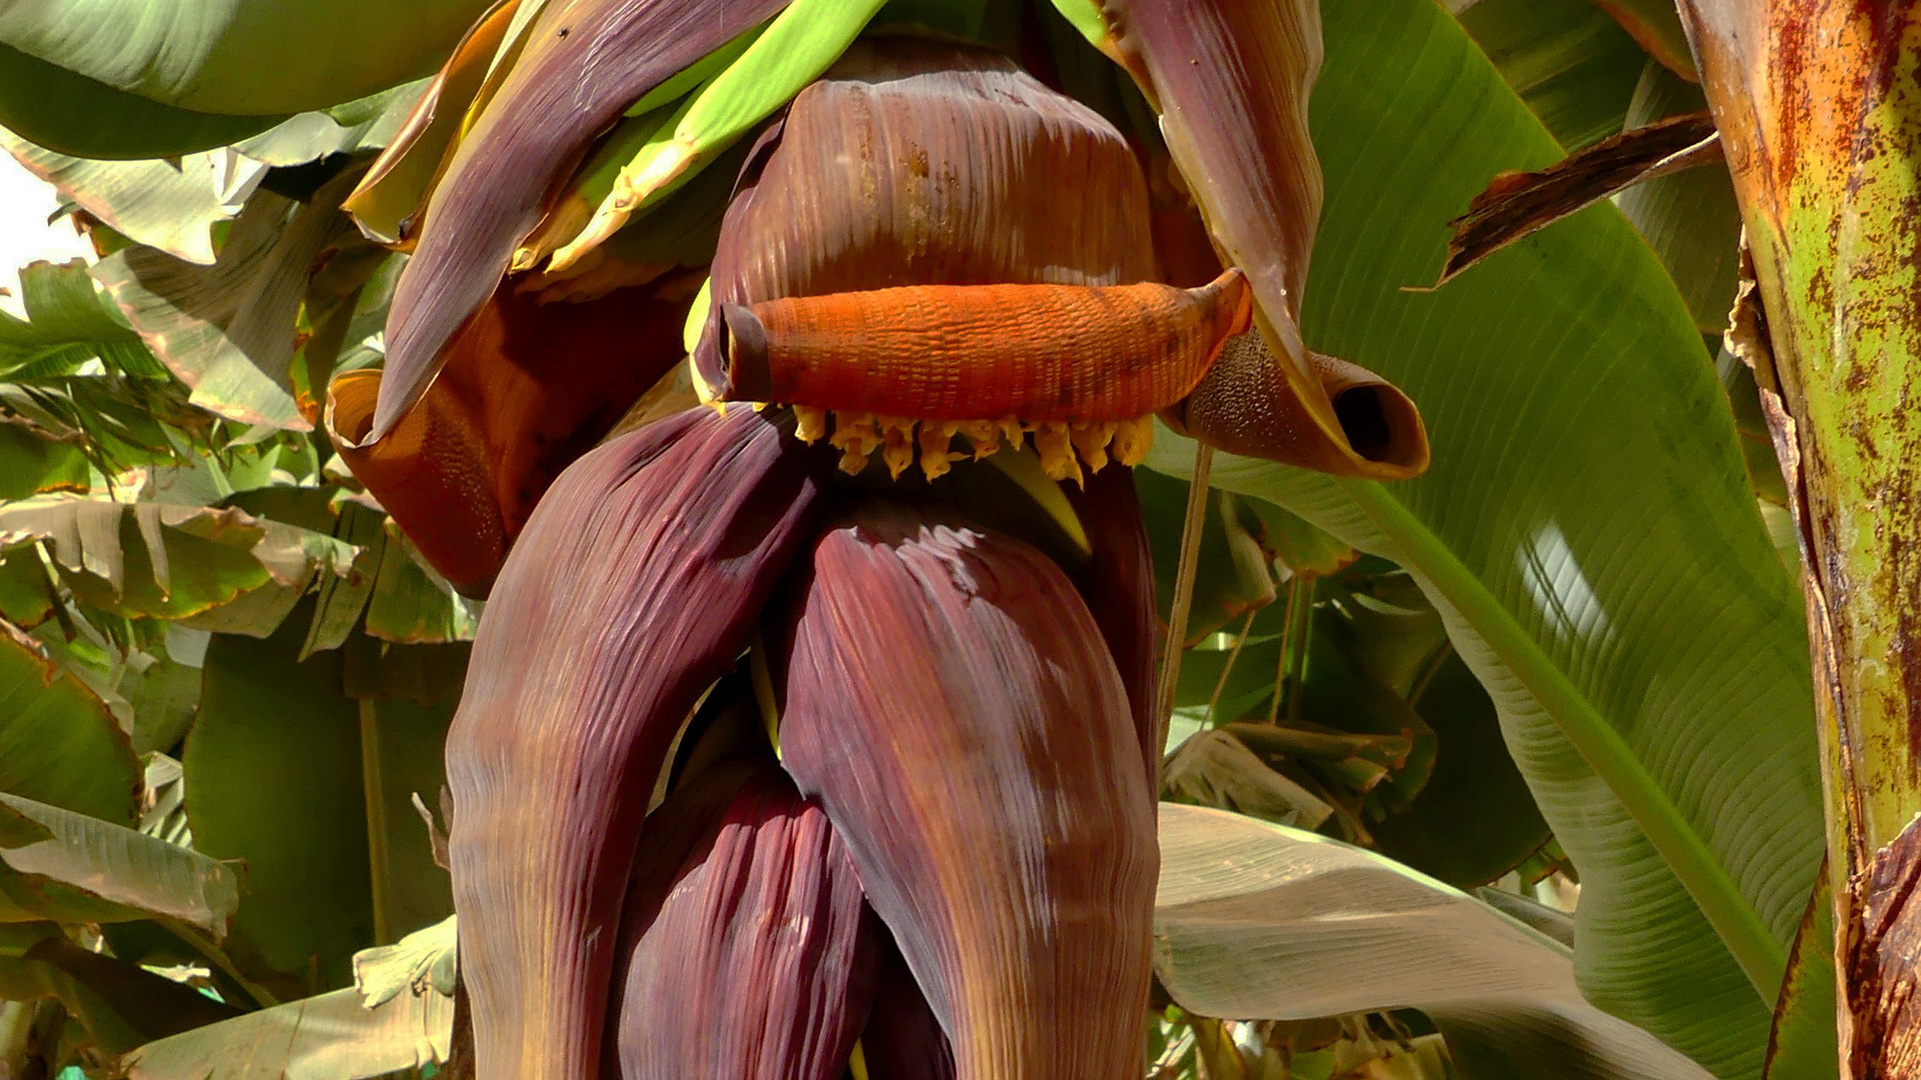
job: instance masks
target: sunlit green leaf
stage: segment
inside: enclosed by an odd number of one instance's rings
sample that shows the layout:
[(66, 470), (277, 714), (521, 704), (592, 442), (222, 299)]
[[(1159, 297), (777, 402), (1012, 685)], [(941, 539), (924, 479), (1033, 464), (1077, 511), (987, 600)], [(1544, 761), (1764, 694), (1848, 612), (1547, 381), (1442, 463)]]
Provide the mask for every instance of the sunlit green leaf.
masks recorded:
[(49, 830), (50, 837), (24, 846), (0, 849), (0, 912), (10, 907), (31, 917), (66, 923), (104, 923), (159, 917), (198, 926), (216, 939), (222, 936), (240, 898), (236, 870), (207, 856), (122, 826), (12, 795), (0, 794), (0, 804)]
[(1162, 983), (1178, 1004), (1202, 1015), (1238, 1018), (1302, 1019), (1409, 1006), (1422, 1009), (1444, 1034), (1457, 1067), (1476, 1080), (1523, 1080), (1543, 1076), (1609, 1080), (1706, 1080), (1707, 1072), (1649, 1035), (1589, 1005), (1575, 986), (1573, 957), (1565, 947), (1461, 893), (1379, 856), (1313, 834), (1211, 809), (1162, 804), (1160, 812), (1162, 867), (1155, 914), (1156, 964)]
[[(1773, 1001), (1824, 846), (1800, 600), (1761, 524), (1735, 449), (1733, 424), (1692, 320), (1659, 263), (1611, 207), (1594, 207), (1505, 250), (1431, 295), (1401, 291), (1433, 281), (1443, 256), (1445, 224), (1496, 171), (1552, 162), (1561, 151), (1442, 10), (1416, 0), (1329, 0), (1325, 7), (1328, 56), (1313, 104), (1314, 129), (1329, 192), (1303, 317), (1310, 343), (1379, 370), (1419, 400), (1433, 437), (1434, 465), (1426, 477), (1393, 485), (1350, 483), (1230, 458), (1215, 460), (1215, 483), (1276, 501), (1359, 548), (1388, 556), (1412, 573), (1447, 619), (1451, 637), (1495, 700), (1508, 744), (1552, 827), (1581, 872), (1581, 982), (1590, 999), (1685, 1049), (1724, 1078), (1758, 1075)], [(1157, 450), (1168, 471), (1184, 471), (1192, 449), (1164, 435)]]

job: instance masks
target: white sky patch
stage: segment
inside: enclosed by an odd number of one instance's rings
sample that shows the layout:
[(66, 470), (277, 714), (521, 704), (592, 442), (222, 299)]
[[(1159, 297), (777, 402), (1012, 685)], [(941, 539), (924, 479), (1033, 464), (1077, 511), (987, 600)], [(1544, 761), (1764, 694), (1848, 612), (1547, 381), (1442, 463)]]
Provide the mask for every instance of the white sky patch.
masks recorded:
[(90, 263), (95, 261), (91, 246), (65, 217), (49, 226), (48, 219), (59, 203), (54, 189), (27, 171), (6, 154), (0, 152), (0, 284), (8, 293), (0, 298), (0, 308), (18, 317), (25, 317), (19, 296), (18, 268), (38, 260), (62, 262), (78, 257)]
[(1560, 639), (1599, 642), (1612, 635), (1608, 615), (1583, 572), (1558, 524), (1550, 522), (1537, 531), (1531, 542), (1516, 552), (1516, 562), (1533, 602)]

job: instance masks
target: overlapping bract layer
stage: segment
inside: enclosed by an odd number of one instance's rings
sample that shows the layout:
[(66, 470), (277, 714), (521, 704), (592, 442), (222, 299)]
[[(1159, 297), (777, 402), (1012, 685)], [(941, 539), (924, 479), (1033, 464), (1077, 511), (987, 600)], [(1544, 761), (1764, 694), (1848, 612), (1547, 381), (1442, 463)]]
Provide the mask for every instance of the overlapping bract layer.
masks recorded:
[(824, 533), (813, 547), (812, 576), (795, 601), (784, 641), (783, 763), (805, 793), (821, 802), (852, 855), (873, 906), (887, 924), (953, 1046), (957, 1075), (968, 1080), (1117, 1080), (1139, 1070), (1140, 1024), (1150, 976), (1149, 925), (1157, 865), (1154, 807), (1125, 690), (1089, 612), (1060, 568), (1021, 541), (971, 528), (951, 515), (890, 502), (870, 502)]
[(608, 443), (575, 464), (548, 493), (503, 569), (475, 644), (462, 703), (447, 740), (447, 777), (454, 799), (451, 848), (454, 897), (462, 919), (462, 963), (472, 998), (479, 1080), (591, 1080), (596, 1074), (619, 919), (638, 830), (669, 744), (703, 691), (734, 663), (750, 623), (807, 534), (817, 494), (812, 455), (791, 453), (795, 445), (772, 422), (748, 409), (720, 415), (704, 409), (678, 414)]
[[(1151, 281), (1156, 273), (1144, 179), (1133, 151), (1117, 129), (1090, 108), (1047, 88), (999, 53), (905, 37), (857, 43), (826, 76), (796, 96), (781, 127), (766, 133), (750, 158), (722, 227), (712, 273), (713, 308), (694, 356), (695, 375), (711, 399), (751, 396), (728, 366), (725, 312), (778, 300), (926, 286), (1116, 286)], [(879, 403), (848, 410), (834, 430), (853, 467), (893, 435), (903, 461), (912, 461), (921, 401), (902, 391), (930, 372), (967, 371), (977, 387), (1000, 386), (1002, 402), (1060, 394), (1067, 384), (1038, 383), (1037, 371), (1006, 368), (957, 337), (883, 364), (856, 361), (862, 385), (847, 387)], [(1117, 424), (1054, 422), (1056, 430), (1034, 431), (1059, 476), (1073, 475), (1076, 451), (1097, 468)], [(991, 451), (994, 422), (1016, 443), (1045, 418), (960, 409), (987, 426), (962, 432)], [(898, 306), (874, 311), (861, 330), (870, 344), (914, 331), (925, 313)], [(1034, 342), (1045, 342), (1055, 312), (1032, 300), (1028, 311), (1007, 313)], [(945, 442), (957, 428), (940, 422), (918, 432), (938, 446), (922, 460), (945, 468)], [(1102, 331), (1120, 349), (1139, 326), (1117, 316)], [(1159, 406), (1144, 397), (1126, 419), (1135, 420)], [(1141, 440), (1129, 438), (1126, 457)]]
[(550, 3), (531, 25), (522, 55), (455, 152), (425, 211), (428, 224), (398, 285), (388, 326), (388, 359), (370, 437), (381, 438), (412, 407), (439, 370), (444, 345), (495, 290), (519, 243), (533, 231), (556, 190), (594, 139), (646, 92), (784, 6), (784, 0), (578, 0)]
[(484, 597), (510, 545), (555, 477), (606, 433), (637, 398), (675, 363), (681, 354), (674, 335), (690, 303), (650, 287), (625, 288), (585, 303), (540, 304), (502, 285), (444, 350), (446, 370), (386, 439), (365, 444), (374, 416), (379, 373), (368, 369), (343, 373), (330, 387), (326, 424), (329, 436), (354, 474), (388, 511), (430, 563), (463, 592)]
[[(886, 937), (866, 904), (852, 864), (820, 806), (802, 799), (789, 779), (771, 761), (744, 769), (721, 766), (693, 779), (648, 818), (636, 858), (636, 882), (627, 899), (615, 1006), (609, 1013), (623, 1080), (686, 1080), (693, 1077), (726, 1077), (732, 1080), (840, 1080), (867, 1013)], [(727, 801), (714, 799), (715, 788), (733, 793)], [(686, 855), (674, 857), (692, 836)]]

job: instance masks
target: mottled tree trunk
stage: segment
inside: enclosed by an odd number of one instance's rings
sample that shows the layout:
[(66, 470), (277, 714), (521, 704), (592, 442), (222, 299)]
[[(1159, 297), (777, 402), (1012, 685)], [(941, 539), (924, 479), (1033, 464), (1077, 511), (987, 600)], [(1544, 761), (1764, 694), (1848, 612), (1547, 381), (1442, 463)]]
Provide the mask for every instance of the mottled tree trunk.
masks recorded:
[(1742, 205), (1753, 269), (1730, 335), (1755, 368), (1801, 530), (1811, 646), (1826, 770), (1842, 1071), (1855, 1080), (1921, 1076), (1921, 999), (1915, 998), (1918, 912), (1908, 906), (1921, 857), (1921, 683), (1921, 397), (1921, 79), (1921, 5), (1911, 0), (1683, 0), (1681, 6)]

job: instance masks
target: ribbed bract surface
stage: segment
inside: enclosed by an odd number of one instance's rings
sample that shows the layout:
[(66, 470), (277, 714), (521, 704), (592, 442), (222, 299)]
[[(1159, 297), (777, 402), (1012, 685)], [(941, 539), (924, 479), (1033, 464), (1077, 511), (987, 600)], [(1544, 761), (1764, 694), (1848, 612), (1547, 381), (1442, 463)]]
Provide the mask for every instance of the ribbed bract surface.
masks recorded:
[(1000, 54), (923, 40), (858, 41), (827, 75), (796, 96), (779, 131), (768, 135), (749, 158), (741, 188), (726, 216), (712, 273), (715, 307), (694, 362), (710, 387), (725, 386), (724, 335), (718, 305), (907, 285), (1023, 283), (1114, 285), (1151, 280), (1155, 272), (1145, 182), (1133, 152), (1119, 132), (1094, 110), (1047, 88)]
[(811, 578), (791, 615), (784, 666), (783, 762), (804, 793), (819, 799), (851, 852), (873, 906), (888, 926), (953, 1046), (957, 1075), (966, 1080), (1113, 1080), (1138, 1075), (1142, 1018), (1150, 972), (1149, 923), (1157, 865), (1154, 811), (1125, 690), (1090, 615), (1060, 568), (1024, 543), (897, 503), (866, 503), (814, 545)]
[[(686, 813), (687, 804), (705, 802), (707, 793), (683, 790), (648, 817), (638, 858), (647, 861), (627, 902), (620, 974), (610, 1021), (615, 1024), (620, 1075), (625, 1080), (684, 1080), (696, 1077), (726, 1077), (732, 1080), (839, 1080), (866, 1017), (885, 935), (865, 903), (854, 867), (819, 805), (802, 799), (789, 779), (770, 763), (746, 776), (721, 814)], [(653, 839), (655, 831), (697, 831), (691, 850), (678, 863), (659, 858), (673, 838)]]
[(479, 1080), (592, 1080), (597, 1071), (608, 982), (635, 839), (666, 750), (701, 693), (735, 661), (747, 628), (807, 531), (816, 492), (808, 461), (775, 426), (747, 408), (723, 416), (703, 408), (683, 413), (619, 438), (580, 460), (551, 488), (503, 569), (475, 644), (464, 695), (447, 741), (447, 777), (454, 799), (451, 847), (454, 896), (462, 921), (462, 971), (471, 994)]
[(779, 0), (553, 0), (531, 25), (523, 55), (460, 145), (431, 198), (417, 248), (398, 283), (387, 327), (388, 352), (374, 432), (383, 435), (417, 399), (438, 372), (442, 347), (491, 294), (509, 265), (515, 248), (536, 226), (548, 200), (594, 139), (630, 105), (675, 73), (786, 6)]

